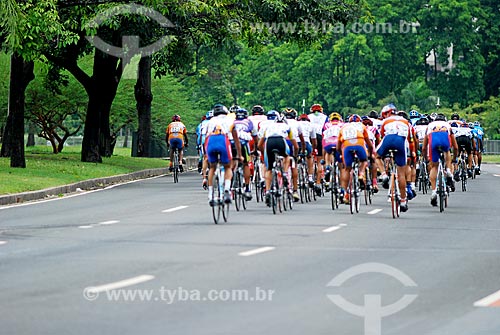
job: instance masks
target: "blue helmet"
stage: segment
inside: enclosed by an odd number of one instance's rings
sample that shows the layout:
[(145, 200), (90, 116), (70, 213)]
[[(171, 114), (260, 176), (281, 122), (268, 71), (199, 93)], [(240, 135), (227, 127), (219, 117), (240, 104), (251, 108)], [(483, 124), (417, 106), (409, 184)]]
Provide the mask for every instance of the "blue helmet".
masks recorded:
[(207, 120), (209, 120), (213, 117), (214, 113), (213, 110), (211, 110), (207, 112), (206, 115), (205, 114)]
[(420, 116), (419, 112), (415, 110), (411, 110), (409, 113), (410, 118), (412, 119), (416, 118), (420, 118)]
[(474, 124), (475, 127), (480, 127), (480, 122), (479, 121), (475, 121)]
[(279, 113), (275, 110), (272, 110), (268, 111), (266, 115), (268, 120), (274, 120), (278, 117)]
[(243, 108), (239, 108), (236, 112), (236, 119), (240, 120), (248, 118), (248, 112), (247, 110)]

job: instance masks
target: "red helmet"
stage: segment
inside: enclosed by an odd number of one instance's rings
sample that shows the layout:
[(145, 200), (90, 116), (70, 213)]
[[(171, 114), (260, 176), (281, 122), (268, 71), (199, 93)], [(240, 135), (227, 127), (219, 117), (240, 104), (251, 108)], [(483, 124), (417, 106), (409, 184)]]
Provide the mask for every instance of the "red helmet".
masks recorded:
[(384, 106), (381, 112), (381, 115), (384, 119), (388, 117), (392, 114), (396, 114), (397, 112), (397, 111), (396, 107), (392, 104), (387, 104), (389, 105)]
[(176, 122), (174, 121), (180, 122), (181, 120), (181, 119), (180, 115), (175, 114), (175, 115), (172, 116), (172, 122)]
[(323, 112), (323, 109), (321, 105), (319, 104), (313, 104), (310, 109), (311, 112), (317, 112), (315, 111)]
[(307, 114), (301, 114), (298, 118), (299, 121), (309, 121), (310, 123), (310, 120)]

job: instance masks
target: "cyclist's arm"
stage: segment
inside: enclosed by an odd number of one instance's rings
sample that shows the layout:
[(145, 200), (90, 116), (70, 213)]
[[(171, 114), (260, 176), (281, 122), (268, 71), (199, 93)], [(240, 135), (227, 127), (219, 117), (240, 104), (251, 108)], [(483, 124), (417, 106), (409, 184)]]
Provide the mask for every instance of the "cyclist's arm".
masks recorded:
[(241, 147), (238, 135), (236, 128), (233, 127), (231, 132), (233, 136), (234, 143), (237, 151), (238, 160), (241, 159), (242, 155), (241, 151)]
[(427, 151), (428, 143), (428, 135), (425, 135), (423, 140), (422, 149), (422, 156), (425, 161), (429, 160), (428, 159), (428, 149)]
[(458, 157), (458, 145), (455, 138), (454, 134), (452, 134), (450, 135), (451, 143), (453, 150), (454, 157)]
[(187, 147), (188, 145), (188, 141), (187, 130), (188, 129), (184, 128), (183, 135), (185, 142), (185, 146)]

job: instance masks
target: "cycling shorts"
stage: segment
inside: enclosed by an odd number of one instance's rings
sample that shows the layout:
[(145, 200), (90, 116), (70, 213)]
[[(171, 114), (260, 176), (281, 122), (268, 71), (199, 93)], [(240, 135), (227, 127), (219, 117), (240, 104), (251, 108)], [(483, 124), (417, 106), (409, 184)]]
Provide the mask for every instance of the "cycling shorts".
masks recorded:
[(170, 148), (173, 149), (177, 149), (182, 150), (184, 146), (184, 143), (182, 139), (178, 138), (171, 138), (169, 141)]
[(323, 155), (323, 148), (322, 141), (323, 137), (322, 134), (317, 134), (317, 157), (322, 157)]
[(323, 148), (326, 153), (330, 154), (334, 154), (334, 153), (336, 150), (336, 145), (332, 144), (330, 144), (328, 145)]
[(467, 136), (459, 136), (455, 138), (459, 149), (458, 152), (459, 156), (464, 149), (466, 151), (468, 155), (470, 155), (472, 151), (472, 139)]
[(220, 154), (220, 160), (222, 164), (226, 165), (230, 163), (232, 159), (231, 148), (229, 140), (226, 135), (221, 134), (217, 135), (211, 135), (207, 137), (206, 144), (206, 148), (207, 158), (209, 163), (217, 163)]
[(278, 150), (279, 155), (284, 157), (288, 156), (290, 151), (285, 139), (279, 135), (275, 137), (269, 137), (266, 141), (264, 153), (264, 160), (266, 167), (268, 170), (272, 169), (275, 160), (275, 156), (272, 150)]
[[(311, 143), (307, 142), (305, 142), (305, 145), (306, 153), (305, 153), (307, 157), (310, 157), (312, 153), (312, 147)], [(300, 141), (298, 144), (299, 148), (301, 148), (302, 147)]]
[(354, 159), (354, 155), (352, 151), (355, 151), (359, 159), (359, 161), (366, 161), (367, 159), (367, 154), (366, 149), (364, 146), (358, 145), (352, 145), (354, 146), (350, 146), (342, 147), (343, 164), (344, 163), (346, 167), (350, 167), (352, 164)]
[(395, 154), (395, 159), (396, 165), (401, 167), (406, 166), (407, 160), (407, 142), (405, 137), (394, 134), (389, 134), (384, 137), (378, 147), (376, 151), (378, 156), (383, 157), (388, 154), (390, 149), (398, 151)]
[(436, 164), (439, 160), (440, 155), (440, 151), (446, 152), (450, 150), (451, 145), (450, 144), (450, 138), (447, 132), (436, 132), (429, 134), (429, 160)]

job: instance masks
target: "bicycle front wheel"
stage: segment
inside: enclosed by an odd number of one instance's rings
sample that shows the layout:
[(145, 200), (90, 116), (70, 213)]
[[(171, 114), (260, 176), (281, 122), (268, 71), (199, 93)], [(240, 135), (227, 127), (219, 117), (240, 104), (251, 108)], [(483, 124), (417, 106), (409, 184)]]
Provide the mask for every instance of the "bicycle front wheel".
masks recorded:
[(212, 208), (212, 212), (215, 225), (219, 223), (221, 211), (221, 207), (219, 203), (221, 200), (220, 188), (219, 181), (217, 174), (214, 177), (212, 195), (212, 199), (214, 199), (216, 203)]

